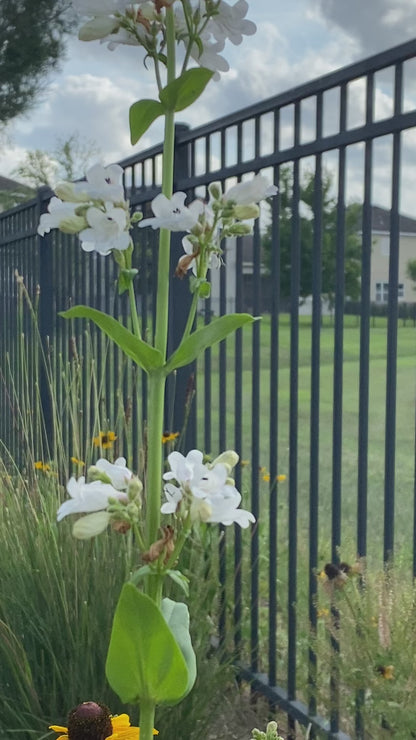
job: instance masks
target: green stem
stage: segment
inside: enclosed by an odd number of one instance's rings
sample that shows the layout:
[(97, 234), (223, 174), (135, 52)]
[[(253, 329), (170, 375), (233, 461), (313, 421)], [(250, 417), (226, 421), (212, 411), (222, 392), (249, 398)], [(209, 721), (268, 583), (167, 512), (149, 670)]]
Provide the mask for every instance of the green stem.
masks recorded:
[(183, 333), (181, 342), (188, 337), (191, 332), (195, 317), (197, 309), (199, 297), (199, 291), (196, 289), (193, 295), (192, 301), (187, 320), (185, 328)]
[(130, 311), (133, 331), (136, 336), (141, 340), (141, 334), (140, 323), (137, 311), (136, 299), (135, 294), (134, 288), (132, 279), (129, 283), (129, 291)]
[[(147, 548), (156, 540), (160, 524), (160, 508), (162, 464), (162, 442), (164, 411), (165, 373), (158, 370), (149, 374), (148, 451), (146, 486), (146, 520), (145, 537)], [(155, 334), (155, 346), (165, 359), (167, 350), (169, 293), (170, 253), (170, 230), (161, 229), (159, 243), (157, 291)], [(163, 156), (162, 192), (167, 198), (171, 198), (173, 189), (174, 146), (174, 111), (166, 111)], [(175, 79), (175, 34), (173, 8), (166, 8), (167, 46), (167, 79), (168, 83)], [(149, 577), (147, 585), (148, 594), (157, 600), (153, 579)]]
[(150, 700), (140, 700), (140, 740), (153, 740), (153, 735), (155, 712), (155, 703)]

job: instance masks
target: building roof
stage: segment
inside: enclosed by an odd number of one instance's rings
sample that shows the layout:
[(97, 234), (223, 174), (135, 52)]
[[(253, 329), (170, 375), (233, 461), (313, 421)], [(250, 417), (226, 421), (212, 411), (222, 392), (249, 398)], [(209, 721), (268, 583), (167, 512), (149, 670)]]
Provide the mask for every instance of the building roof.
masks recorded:
[[(391, 214), (390, 210), (382, 208), (378, 206), (372, 206), (372, 231), (390, 233), (390, 228)], [(399, 233), (416, 234), (416, 219), (403, 215), (399, 215)]]
[(1, 176), (0, 174), (0, 191), (8, 191), (13, 192), (17, 191), (22, 192), (32, 192), (32, 189), (28, 186), (22, 183), (7, 177)]

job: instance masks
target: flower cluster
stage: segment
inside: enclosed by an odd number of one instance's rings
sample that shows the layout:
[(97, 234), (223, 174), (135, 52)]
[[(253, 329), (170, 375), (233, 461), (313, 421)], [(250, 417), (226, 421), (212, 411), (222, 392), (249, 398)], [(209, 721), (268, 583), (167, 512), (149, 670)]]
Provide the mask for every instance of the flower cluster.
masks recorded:
[(238, 508), (241, 501), (241, 495), (235, 487), (234, 480), (229, 477), (232, 470), (238, 461), (238, 455), (233, 451), (227, 451), (214, 460), (211, 464), (204, 464), (202, 451), (192, 449), (185, 457), (177, 451), (172, 452), (168, 457), (170, 469), (163, 477), (166, 482), (164, 489), (166, 501), (161, 508), (163, 514), (176, 514), (185, 519), (189, 517), (191, 521), (198, 521), (228, 525), (235, 523), (239, 524), (242, 528), (247, 528), (250, 522), (255, 523), (255, 518), (251, 512)]
[(209, 186), (210, 198), (208, 204), (196, 199), (189, 206), (185, 206), (186, 193), (180, 191), (173, 194), (170, 199), (160, 193), (151, 203), (154, 217), (142, 219), (140, 227), (164, 228), (179, 232), (184, 230), (190, 234), (183, 238), (182, 243), (185, 253), (179, 260), (176, 272), (176, 276), (183, 277), (190, 268), (199, 282), (204, 281), (208, 268), (220, 267), (222, 251), (220, 247), (221, 239), (228, 237), (243, 236), (252, 233), (251, 219), (259, 217), (259, 202), (277, 193), (277, 187), (269, 183), (265, 177), (259, 174), (250, 180), (239, 183), (223, 193), (219, 184), (214, 183)]
[(115, 164), (105, 168), (97, 163), (86, 172), (86, 180), (75, 183), (66, 182), (58, 184), (55, 190), (57, 196), (51, 199), (48, 212), (41, 215), (38, 232), (42, 237), (53, 228), (59, 228), (63, 233), (78, 234), (83, 249), (88, 252), (95, 250), (105, 257), (113, 250), (126, 251), (131, 244), (130, 231), (132, 223), (140, 218), (140, 213), (130, 219), (128, 201), (125, 200), (122, 181), (123, 171), (119, 165)]
[(79, 13), (90, 18), (80, 27), (79, 38), (84, 41), (99, 40), (113, 50), (120, 44), (142, 46), (157, 65), (163, 59), (161, 52), (164, 46), (166, 37), (165, 8), (173, 6), (175, 21), (175, 33), (177, 41), (185, 46), (184, 70), (190, 57), (199, 65), (218, 73), (228, 71), (229, 67), (227, 60), (221, 54), (227, 40), (236, 45), (241, 43), (244, 35), (249, 36), (255, 34), (256, 28), (254, 23), (246, 19), (249, 4), (244, 0), (238, 0), (232, 6), (223, 0), (138, 0), (131, 2), (124, 0), (72, 0)]
[[(87, 737), (91, 740), (134, 740), (139, 740), (140, 734), (140, 728), (136, 726), (131, 726), (130, 720), (128, 715), (124, 714), (113, 716), (105, 705), (94, 702), (84, 702), (72, 710), (69, 714), (68, 721), (68, 727), (57, 725), (51, 725), (49, 729), (61, 734), (55, 740), (80, 740)], [(153, 735), (158, 735), (157, 730), (153, 730)]]
[(95, 465), (90, 467), (88, 471), (89, 483), (83, 475), (78, 479), (71, 477), (67, 485), (67, 491), (70, 497), (59, 507), (56, 520), (60, 521), (68, 515), (82, 513), (87, 515), (78, 519), (73, 526), (73, 535), (79, 539), (87, 539), (99, 534), (111, 523), (117, 531), (126, 531), (140, 517), (142, 484), (126, 466), (126, 458), (120, 457), (113, 464), (103, 458), (99, 459)]

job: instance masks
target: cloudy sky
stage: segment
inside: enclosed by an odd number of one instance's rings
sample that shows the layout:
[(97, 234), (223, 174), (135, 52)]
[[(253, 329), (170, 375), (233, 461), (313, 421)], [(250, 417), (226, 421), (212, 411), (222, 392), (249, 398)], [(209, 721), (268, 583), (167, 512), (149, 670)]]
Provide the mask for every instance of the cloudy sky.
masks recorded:
[[(231, 65), (231, 71), (223, 76), (220, 81), (210, 83), (207, 93), (180, 118), (192, 127), (268, 97), (379, 51), (396, 45), (416, 36), (416, 0), (249, 0), (250, 9), (248, 17), (257, 24), (257, 34), (246, 38), (240, 47), (229, 45), (224, 53)], [(94, 141), (102, 153), (102, 161), (107, 163), (135, 153), (129, 141), (128, 122), (128, 107), (137, 99), (155, 96), (152, 74), (144, 69), (139, 50), (133, 47), (118, 47), (113, 53), (97, 42), (83, 43), (74, 38), (68, 42), (67, 57), (44, 91), (37, 107), (23, 118), (14, 120), (9, 131), (9, 141), (0, 148), (0, 174), (11, 175), (27, 149), (54, 149), (57, 138), (66, 139), (76, 131), (83, 137)], [(160, 139), (160, 131), (155, 127), (141, 141), (140, 145), (143, 150)]]

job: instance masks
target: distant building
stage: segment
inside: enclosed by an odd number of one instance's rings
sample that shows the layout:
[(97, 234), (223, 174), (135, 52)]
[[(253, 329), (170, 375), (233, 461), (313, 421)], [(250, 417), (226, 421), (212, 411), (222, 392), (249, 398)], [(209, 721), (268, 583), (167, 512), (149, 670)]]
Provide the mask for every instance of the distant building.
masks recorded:
[(35, 196), (35, 192), (33, 189), (26, 185), (10, 178), (6, 177), (0, 175), (0, 212), (7, 210)]
[[(371, 301), (379, 304), (387, 303), (389, 290), (389, 265), (390, 243), (390, 211), (377, 206), (372, 206), (372, 254), (371, 277)], [(398, 302), (416, 302), (416, 296), (415, 285), (406, 275), (407, 262), (411, 259), (416, 259), (416, 220), (407, 216), (400, 215), (399, 220), (400, 237), (399, 242)]]

